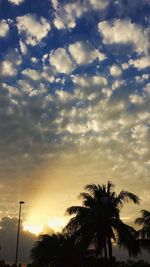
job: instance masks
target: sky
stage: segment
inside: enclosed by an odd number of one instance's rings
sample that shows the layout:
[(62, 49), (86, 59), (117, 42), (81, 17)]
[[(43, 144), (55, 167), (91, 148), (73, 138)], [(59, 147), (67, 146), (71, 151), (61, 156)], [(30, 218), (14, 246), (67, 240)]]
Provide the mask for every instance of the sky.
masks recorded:
[(115, 185), (116, 193), (124, 189), (137, 194), (140, 198), (140, 206), (128, 205), (122, 210), (122, 219), (127, 223), (133, 224), (135, 218), (139, 216), (141, 209), (149, 209), (150, 203), (150, 151), (149, 147), (150, 131), (150, 21), (150, 0), (80, 0), (76, 1), (58, 0), (0, 0), (0, 193), (1, 197), (0, 206), (1, 229), (7, 227), (9, 222), (14, 223), (14, 217), (18, 216), (19, 200), (25, 201), (22, 211), (23, 228), (33, 233), (39, 233), (46, 225), (56, 231), (65, 225), (68, 219), (64, 214), (67, 207), (81, 203), (77, 197), (84, 189), (84, 185), (91, 183), (101, 184), (111, 180)]

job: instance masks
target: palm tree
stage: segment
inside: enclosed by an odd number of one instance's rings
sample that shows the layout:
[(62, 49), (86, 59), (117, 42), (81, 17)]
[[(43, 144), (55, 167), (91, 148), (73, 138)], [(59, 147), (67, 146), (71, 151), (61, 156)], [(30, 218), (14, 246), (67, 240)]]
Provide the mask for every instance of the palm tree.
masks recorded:
[(69, 266), (76, 267), (83, 267), (91, 256), (89, 253), (85, 254), (81, 248), (77, 247), (74, 246), (74, 240), (72, 237), (68, 238), (64, 236), (61, 234), (54, 234), (50, 236), (48, 235), (41, 235), (38, 240), (35, 244), (31, 251), (31, 258), (33, 259), (32, 266), (37, 267), (60, 267), (58, 266), (65, 267), (71, 267)]
[(137, 218), (135, 221), (135, 223), (143, 227), (142, 228), (142, 229), (139, 230), (139, 233), (140, 237), (146, 239), (144, 238), (149, 239), (150, 239), (150, 212), (146, 210), (141, 210), (142, 216), (142, 217)]
[(135, 223), (143, 227), (139, 230), (138, 229), (137, 236), (138, 237), (137, 241), (139, 244), (139, 245), (142, 249), (146, 249), (146, 250), (150, 251), (150, 212), (146, 210), (141, 210), (141, 212), (142, 216), (137, 218), (135, 221)]
[(48, 267), (51, 265), (53, 266), (55, 261), (58, 257), (60, 250), (61, 246), (64, 244), (64, 240), (65, 240), (64, 236), (60, 234), (52, 234), (51, 236), (46, 234), (42, 235), (41, 235), (38, 240), (35, 244), (31, 251), (31, 257), (33, 261), (33, 266), (42, 267)]
[[(83, 206), (73, 206), (67, 209), (66, 213), (72, 216), (69, 222), (66, 226), (64, 230), (69, 236), (74, 236), (76, 244), (82, 246), (86, 251), (90, 246), (94, 246), (97, 255), (101, 254), (103, 250), (106, 260), (109, 254), (109, 265), (112, 266), (112, 241), (116, 242), (121, 246), (128, 247), (130, 251), (129, 244), (133, 238), (135, 231), (133, 228), (128, 226), (121, 221), (120, 216), (120, 209), (126, 202), (131, 201), (136, 204), (139, 203), (139, 198), (135, 195), (127, 191), (122, 190), (118, 196), (114, 191), (114, 185), (110, 181), (105, 185), (100, 185), (90, 184), (85, 186), (86, 192), (81, 193), (80, 196), (82, 199)], [(123, 234), (125, 231), (125, 235)]]

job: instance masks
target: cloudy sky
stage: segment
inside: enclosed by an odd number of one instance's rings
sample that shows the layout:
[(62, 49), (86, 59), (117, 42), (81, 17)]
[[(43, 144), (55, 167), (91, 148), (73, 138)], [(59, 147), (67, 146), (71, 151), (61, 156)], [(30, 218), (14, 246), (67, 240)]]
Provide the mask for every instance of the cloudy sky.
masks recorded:
[(150, 49), (149, 41), (150, 35), (150, 0), (144, 0), (60, 0), (0, 0), (0, 144), (0, 218), (8, 217), (2, 220), (2, 226), (10, 218), (18, 215), (18, 203), (21, 199), (25, 201), (22, 214), (25, 228), (33, 232), (40, 232), (44, 224), (57, 230), (66, 223), (67, 219), (64, 215), (65, 209), (69, 206), (81, 202), (77, 197), (86, 183), (104, 183), (110, 180), (116, 185), (116, 192), (125, 189), (139, 195), (141, 202), (140, 207), (128, 206), (123, 210), (122, 217), (126, 223), (132, 223), (142, 208), (149, 209), (150, 203), (150, 151), (149, 147), (150, 129)]

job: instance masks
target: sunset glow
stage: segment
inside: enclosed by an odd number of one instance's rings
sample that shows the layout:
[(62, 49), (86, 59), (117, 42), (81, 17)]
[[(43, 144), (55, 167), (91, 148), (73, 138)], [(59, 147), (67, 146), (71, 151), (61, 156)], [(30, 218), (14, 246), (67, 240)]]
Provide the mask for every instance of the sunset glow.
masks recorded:
[(29, 224), (25, 222), (23, 225), (23, 229), (26, 231), (28, 231), (36, 235), (40, 234), (40, 232), (41, 234), (43, 230), (43, 226), (42, 226), (35, 222), (36, 223), (32, 223), (30, 224), (29, 222)]
[(59, 218), (55, 217), (55, 218), (50, 219), (48, 223), (48, 226), (53, 229), (57, 232), (58, 230), (58, 232), (62, 230), (62, 228), (66, 225), (67, 221), (65, 218)]
[(48, 226), (50, 229), (50, 231), (58, 232), (62, 230), (62, 228), (66, 225), (66, 221), (67, 222), (65, 218), (59, 218), (55, 217), (50, 219), (46, 224), (46, 222), (44, 219), (43, 222), (40, 220), (40, 217), (39, 217), (39, 221), (37, 220), (34, 221), (32, 218), (32, 220), (28, 222), (24, 222), (23, 227), (25, 231), (28, 231), (32, 233), (37, 235), (45, 232), (48, 231)]

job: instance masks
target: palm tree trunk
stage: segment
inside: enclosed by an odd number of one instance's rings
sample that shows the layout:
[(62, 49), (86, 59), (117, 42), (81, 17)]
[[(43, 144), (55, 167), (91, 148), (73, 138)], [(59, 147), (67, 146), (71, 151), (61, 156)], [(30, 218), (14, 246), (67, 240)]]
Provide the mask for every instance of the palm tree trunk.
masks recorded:
[(109, 266), (112, 267), (112, 247), (111, 238), (108, 238), (108, 245), (109, 259)]

